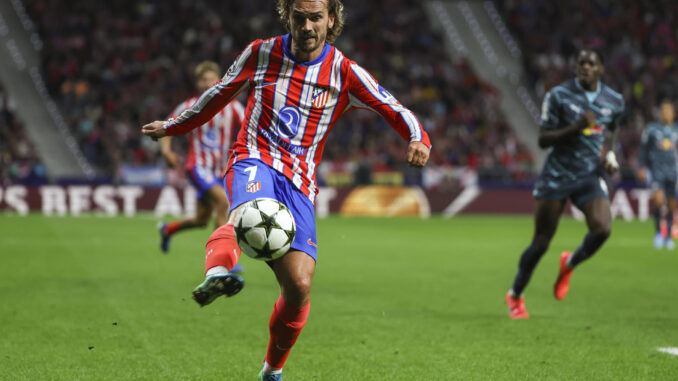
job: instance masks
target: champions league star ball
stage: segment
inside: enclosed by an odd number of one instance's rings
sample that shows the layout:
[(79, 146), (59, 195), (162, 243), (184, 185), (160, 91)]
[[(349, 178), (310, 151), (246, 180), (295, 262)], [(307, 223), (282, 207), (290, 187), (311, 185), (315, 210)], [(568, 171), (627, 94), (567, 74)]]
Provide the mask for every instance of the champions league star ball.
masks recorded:
[(269, 261), (282, 257), (290, 248), (295, 236), (296, 227), (293, 216), (287, 207), (279, 201), (269, 198), (259, 198), (243, 204), (234, 224), (234, 230), (238, 245), (245, 254), (255, 259)]

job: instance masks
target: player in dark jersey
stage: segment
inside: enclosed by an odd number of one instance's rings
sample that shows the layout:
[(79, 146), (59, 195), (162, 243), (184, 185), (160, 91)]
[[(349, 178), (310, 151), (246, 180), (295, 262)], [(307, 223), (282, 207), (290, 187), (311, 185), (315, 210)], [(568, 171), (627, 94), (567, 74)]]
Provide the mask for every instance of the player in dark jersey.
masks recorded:
[[(601, 246), (610, 234), (611, 213), (607, 186), (602, 177), (604, 171), (611, 174), (619, 169), (613, 149), (616, 128), (624, 110), (623, 97), (600, 81), (604, 68), (600, 53), (593, 49), (583, 49), (577, 54), (575, 71), (576, 77), (553, 88), (546, 95), (543, 102), (539, 138), (540, 147), (549, 149), (549, 153), (533, 193), (536, 200), (535, 229), (531, 243), (521, 256), (517, 273), (512, 287), (505, 296), (511, 319), (529, 318), (522, 295), (539, 260), (546, 251), (555, 232), (566, 201), (570, 199), (585, 215), (589, 232), (574, 253), (564, 252), (560, 258), (560, 271), (554, 287), (555, 298), (564, 299), (569, 287), (569, 279), (574, 268), (583, 261), (591, 257)], [(604, 151), (604, 160), (600, 158)]]
[[(678, 140), (678, 126), (674, 125), (675, 110), (671, 101), (667, 99), (660, 104), (659, 122), (650, 122), (643, 132), (640, 150), (640, 163), (642, 167), (639, 173), (640, 180), (648, 183), (653, 191), (653, 199), (655, 230), (654, 247), (658, 249), (665, 247), (670, 250), (674, 249), (674, 243), (671, 237), (671, 233), (673, 222), (673, 213), (676, 208), (676, 184), (678, 175), (676, 161), (676, 147)], [(660, 229), (661, 213), (665, 198), (667, 202), (667, 219), (666, 223), (667, 231), (666, 238), (662, 234)]]

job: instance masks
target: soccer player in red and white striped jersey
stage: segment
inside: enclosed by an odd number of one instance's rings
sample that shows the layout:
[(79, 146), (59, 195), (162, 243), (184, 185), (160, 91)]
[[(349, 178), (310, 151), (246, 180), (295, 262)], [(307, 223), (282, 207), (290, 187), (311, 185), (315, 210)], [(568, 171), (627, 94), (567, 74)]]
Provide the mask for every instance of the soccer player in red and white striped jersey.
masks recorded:
[[(172, 235), (182, 230), (206, 226), (215, 211), (215, 229), (226, 224), (227, 220), (228, 201), (221, 181), (226, 167), (226, 161), (233, 138), (243, 119), (244, 109), (238, 100), (233, 100), (220, 110), (208, 121), (189, 133), (189, 150), (185, 165), (186, 174), (197, 191), (198, 203), (196, 214), (194, 217), (168, 223), (162, 223), (159, 228), (161, 236), (161, 248), (163, 252), (169, 251), (169, 240)], [(210, 61), (203, 61), (195, 67), (195, 82), (196, 88), (201, 94), (219, 81), (221, 72), (217, 63)], [(160, 140), (162, 154), (169, 168), (177, 168), (179, 160), (176, 154), (171, 150), (171, 137), (168, 136)], [(199, 97), (192, 97), (178, 105), (173, 112), (171, 117), (179, 116), (184, 110), (188, 109), (197, 101)]]
[[(281, 294), (275, 305), (269, 324), (270, 339), (260, 380), (280, 380), (283, 366), (308, 316), (310, 309), (310, 292), (316, 257), (315, 225), (313, 204), (318, 189), (315, 174), (329, 132), (343, 113), (356, 108), (369, 109), (381, 115), (409, 144), (406, 155), (409, 165), (421, 168), (428, 160), (431, 142), (415, 115), (378, 84), (368, 72), (331, 45), (343, 29), (343, 5), (340, 0), (277, 0), (278, 15), (290, 34), (265, 40), (255, 40), (242, 52), (219, 83), (207, 90), (192, 107), (174, 119), (153, 122), (142, 127), (142, 133), (155, 138), (186, 133), (206, 122), (242, 91), (247, 91), (247, 101), (244, 120), (230, 156), (225, 181), (231, 205), (228, 224), (216, 230), (206, 244), (206, 280), (194, 290), (194, 297), (199, 304), (207, 305), (220, 295), (232, 296), (243, 286), (242, 279), (229, 272), (238, 260), (240, 250), (236, 241), (232, 225), (241, 204), (257, 197), (274, 195), (293, 212), (297, 229), (291, 249), (286, 255), (269, 263), (281, 288)], [(273, 183), (271, 191), (264, 188)], [(257, 184), (253, 189), (246, 184)]]

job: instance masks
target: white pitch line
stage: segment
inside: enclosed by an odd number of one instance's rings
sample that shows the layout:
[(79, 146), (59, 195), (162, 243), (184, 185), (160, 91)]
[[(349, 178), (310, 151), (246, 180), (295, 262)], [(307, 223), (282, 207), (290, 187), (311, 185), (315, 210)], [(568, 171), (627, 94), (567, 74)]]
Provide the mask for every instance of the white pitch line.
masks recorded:
[(678, 356), (678, 347), (665, 347), (661, 348), (657, 348), (658, 351), (674, 355)]

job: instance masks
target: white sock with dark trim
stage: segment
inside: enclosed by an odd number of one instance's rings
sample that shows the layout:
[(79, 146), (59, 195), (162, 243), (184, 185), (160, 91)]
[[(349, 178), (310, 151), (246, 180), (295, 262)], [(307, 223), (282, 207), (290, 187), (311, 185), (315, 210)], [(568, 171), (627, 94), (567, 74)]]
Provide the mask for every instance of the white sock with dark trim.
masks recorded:
[(281, 374), (283, 369), (278, 369), (272, 368), (265, 360), (264, 362), (262, 372), (265, 375), (270, 375)]
[(222, 274), (229, 273), (229, 271), (226, 267), (222, 266), (216, 266), (214, 267), (213, 267), (206, 271), (205, 277), (217, 274)]

